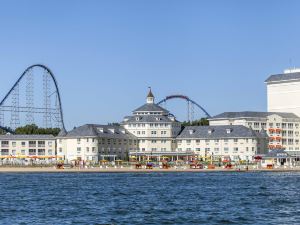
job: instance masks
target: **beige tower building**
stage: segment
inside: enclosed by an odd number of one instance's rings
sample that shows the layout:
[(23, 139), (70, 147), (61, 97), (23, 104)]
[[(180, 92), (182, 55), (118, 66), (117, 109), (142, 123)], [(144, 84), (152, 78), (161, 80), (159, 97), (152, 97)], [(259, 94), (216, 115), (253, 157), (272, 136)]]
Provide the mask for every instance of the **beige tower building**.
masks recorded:
[(268, 112), (288, 112), (293, 113), (300, 117), (300, 69), (289, 69), (285, 70), (283, 74), (271, 75), (265, 82), (267, 86), (267, 92)]

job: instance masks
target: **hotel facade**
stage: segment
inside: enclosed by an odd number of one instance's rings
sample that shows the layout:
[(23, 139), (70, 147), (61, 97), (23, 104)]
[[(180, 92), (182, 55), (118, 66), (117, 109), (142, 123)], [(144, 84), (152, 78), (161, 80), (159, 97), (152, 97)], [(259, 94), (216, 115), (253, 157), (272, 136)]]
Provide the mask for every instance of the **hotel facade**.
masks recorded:
[[(11, 147), (8, 154), (34, 154), (29, 145), (31, 143), (36, 142), (35, 154), (51, 154), (62, 160), (69, 161), (77, 160), (84, 161), (88, 161), (96, 163), (102, 160), (107, 160), (109, 161), (134, 159), (140, 161), (160, 161), (166, 158), (173, 161), (178, 160), (182, 160), (189, 161), (195, 159), (211, 157), (220, 159), (225, 158), (233, 160), (252, 160), (256, 154), (264, 154), (267, 150), (266, 143), (269, 141), (265, 129), (261, 129), (264, 124), (260, 124), (258, 128), (254, 120), (252, 122), (254, 126), (250, 126), (250, 121), (244, 122), (227, 122), (219, 120), (221, 118), (215, 117), (215, 126), (191, 127), (182, 127), (180, 122), (176, 120), (175, 116), (165, 109), (155, 103), (155, 97), (150, 89), (146, 99), (146, 103), (133, 111), (132, 115), (125, 117), (119, 126), (113, 126), (93, 124), (86, 124), (68, 131), (62, 130), (56, 138), (51, 137), (51, 141), (54, 142), (51, 149), (39, 146), (43, 141), (45, 147), (49, 141), (47, 136), (36, 136), (34, 141), (32, 136), (24, 152), (19, 153)], [(14, 135), (2, 135), (2, 139), (9, 139), (9, 144), (13, 140), (18, 137)], [(1, 154), (7, 154), (6, 148), (1, 148)], [(5, 147), (8, 141), (4, 140), (2, 142)], [(269, 115), (274, 117), (279, 120), (278, 115)], [(282, 120), (287, 118), (280, 114)], [(214, 122), (213, 118), (210, 123)], [(295, 129), (298, 127), (294, 124)]]
[(275, 149), (280, 149), (288, 151), (291, 155), (300, 155), (299, 147), (300, 143), (299, 144), (300, 135), (299, 137), (300, 127), (299, 129), (300, 122), (300, 118), (293, 113), (271, 112), (254, 112), (246, 111), (244, 112), (228, 112), (222, 113), (211, 118), (209, 120), (210, 125), (214, 126), (227, 125), (241, 125), (252, 129), (257, 133), (263, 130), (266, 132), (269, 137), (268, 149), (272, 150)]
[(12, 135), (9, 134), (5, 135), (0, 135), (1, 151), (0, 158), (5, 159), (11, 159), (15, 158), (22, 159), (37, 159), (50, 160), (56, 158), (56, 138), (52, 135)]

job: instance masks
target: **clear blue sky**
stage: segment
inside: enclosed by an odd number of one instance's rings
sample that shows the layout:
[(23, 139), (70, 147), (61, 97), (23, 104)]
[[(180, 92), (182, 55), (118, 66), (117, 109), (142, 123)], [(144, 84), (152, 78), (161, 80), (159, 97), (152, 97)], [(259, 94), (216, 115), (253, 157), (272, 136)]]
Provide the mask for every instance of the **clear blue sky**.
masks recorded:
[[(4, 95), (27, 66), (36, 63), (42, 63), (50, 67), (56, 75), (62, 94), (66, 123), (68, 128), (85, 123), (104, 123), (122, 120), (123, 116), (130, 114), (132, 110), (144, 103), (147, 87), (151, 85), (158, 100), (169, 94), (179, 93), (187, 95), (199, 103), (213, 115), (225, 111), (257, 110), (266, 111), (266, 91), (264, 80), (271, 74), (281, 73), (284, 69), (293, 66), (300, 66), (300, 31), (299, 27), (300, 15), (300, 1), (253, 0), (245, 1), (237, 1), (159, 0), (129, 0), (85, 1), (39, 0), (33, 1), (1, 0), (0, 15), (0, 97)], [(185, 119), (186, 103), (173, 101), (167, 105), (181, 120)]]

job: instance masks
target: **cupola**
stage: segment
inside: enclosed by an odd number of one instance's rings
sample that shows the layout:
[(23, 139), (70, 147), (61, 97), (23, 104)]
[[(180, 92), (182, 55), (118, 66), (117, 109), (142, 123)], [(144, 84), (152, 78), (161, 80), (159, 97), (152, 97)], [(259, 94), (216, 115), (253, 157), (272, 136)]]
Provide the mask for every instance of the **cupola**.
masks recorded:
[(147, 104), (154, 104), (154, 96), (151, 90), (151, 87), (149, 87), (149, 92), (147, 96)]

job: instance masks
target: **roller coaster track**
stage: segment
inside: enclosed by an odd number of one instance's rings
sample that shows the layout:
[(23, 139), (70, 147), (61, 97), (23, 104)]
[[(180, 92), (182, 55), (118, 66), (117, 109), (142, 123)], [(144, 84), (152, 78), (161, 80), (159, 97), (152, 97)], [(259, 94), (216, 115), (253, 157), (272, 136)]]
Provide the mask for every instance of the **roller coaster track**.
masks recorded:
[(191, 99), (187, 96), (183, 95), (171, 95), (169, 96), (168, 96), (162, 100), (157, 103), (159, 105), (173, 99), (180, 99), (184, 100), (188, 102), (188, 106), (189, 108), (189, 104), (195, 105), (197, 107), (205, 114), (207, 118), (210, 118), (211, 117), (209, 113), (199, 104)]
[[(56, 91), (58, 100), (59, 111), (61, 128), (65, 129), (63, 114), (63, 112), (61, 100), (61, 96), (59, 90), (58, 83), (52, 71), (46, 66), (42, 64), (36, 64), (29, 66), (21, 75), (18, 80), (17, 80), (9, 91), (5, 96), (0, 103), (0, 108), (8, 108), (12, 106), (4, 106), (4, 104), (14, 90), (22, 80), (27, 73), (32, 69), (36, 67), (43, 69), (45, 71), (50, 75), (55, 86)], [(1, 128), (1, 129), (8, 130), (2, 126)], [(20, 107), (18, 108), (23, 108), (23, 110), (27, 108), (25, 107)], [(39, 110), (42, 110), (42, 108), (39, 108)], [(21, 110), (19, 109), (18, 109), (19, 111)]]

